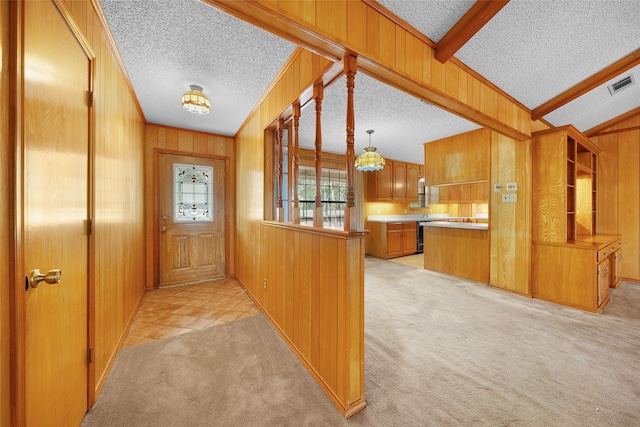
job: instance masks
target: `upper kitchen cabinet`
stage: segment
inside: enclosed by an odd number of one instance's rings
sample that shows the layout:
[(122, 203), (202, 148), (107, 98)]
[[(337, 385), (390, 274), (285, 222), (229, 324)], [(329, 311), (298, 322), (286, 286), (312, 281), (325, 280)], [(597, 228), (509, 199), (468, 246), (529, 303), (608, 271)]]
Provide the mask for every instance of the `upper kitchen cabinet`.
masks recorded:
[(403, 162), (386, 159), (386, 166), (381, 170), (366, 173), (367, 187), (367, 202), (413, 202), (418, 200), (419, 184), (420, 173), (422, 170), (422, 166), (417, 164)]
[(425, 164), (425, 184), (430, 186), (437, 185), (474, 182), (488, 180), (490, 176), (490, 141), (491, 133), (489, 129), (484, 128), (424, 144)]

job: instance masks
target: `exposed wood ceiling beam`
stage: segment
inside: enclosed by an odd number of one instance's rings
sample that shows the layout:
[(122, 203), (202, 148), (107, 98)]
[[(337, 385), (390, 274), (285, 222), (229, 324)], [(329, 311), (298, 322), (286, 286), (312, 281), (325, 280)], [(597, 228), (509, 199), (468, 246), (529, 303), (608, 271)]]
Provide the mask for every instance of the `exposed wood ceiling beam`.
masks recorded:
[[(610, 132), (604, 132), (608, 129), (622, 122), (635, 116), (636, 115), (640, 114), (640, 106), (608, 121), (594, 127), (583, 132), (587, 137), (594, 137), (604, 135)], [(617, 130), (613, 132), (618, 132), (621, 130)]]
[(478, 0), (465, 14), (443, 37), (437, 44), (435, 57), (439, 62), (444, 63), (448, 60), (472, 37), (485, 25), (507, 4), (509, 0)]
[(639, 49), (623, 58), (578, 84), (541, 105), (532, 110), (532, 120), (536, 120), (557, 109), (588, 92), (601, 85), (607, 81), (632, 68), (640, 63), (640, 49)]

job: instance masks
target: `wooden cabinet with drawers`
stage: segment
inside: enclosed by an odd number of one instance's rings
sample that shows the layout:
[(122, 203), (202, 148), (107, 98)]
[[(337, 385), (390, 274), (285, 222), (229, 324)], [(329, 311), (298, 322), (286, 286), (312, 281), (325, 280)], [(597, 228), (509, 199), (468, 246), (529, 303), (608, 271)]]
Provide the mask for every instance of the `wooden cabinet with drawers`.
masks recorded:
[(365, 240), (366, 253), (377, 257), (386, 259), (415, 254), (417, 250), (417, 221), (406, 221), (404, 222), (392, 222), (388, 223), (366, 222), (364, 228), (370, 231)]
[(579, 238), (565, 244), (543, 243), (537, 243), (532, 246), (532, 296), (549, 301), (593, 312), (601, 311), (609, 300), (609, 288), (615, 286), (615, 260), (621, 249), (619, 235), (592, 235)]

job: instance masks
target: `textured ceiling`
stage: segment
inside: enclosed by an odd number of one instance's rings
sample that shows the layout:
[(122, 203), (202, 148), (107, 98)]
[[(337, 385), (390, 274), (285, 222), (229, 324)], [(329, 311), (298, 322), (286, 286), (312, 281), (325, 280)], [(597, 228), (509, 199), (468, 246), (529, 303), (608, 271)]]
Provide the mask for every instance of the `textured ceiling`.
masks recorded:
[[(296, 45), (196, 0), (99, 0), (104, 12), (146, 118), (148, 122), (233, 136), (294, 50)], [(211, 112), (206, 115), (198, 115), (184, 111), (179, 100), (192, 83), (201, 86), (211, 102)]]
[(463, 62), (531, 109), (540, 105), (636, 50), (640, 47), (640, 3), (636, 0), (597, 1), (589, 0), (534, 0), (512, 0), (455, 55)]
[[(149, 122), (233, 136), (295, 48), (293, 44), (195, 0), (100, 0), (145, 116)], [(456, 53), (456, 57), (527, 107), (533, 109), (640, 48), (640, 8), (637, 0), (512, 0)], [(371, 142), (385, 156), (394, 159), (419, 162), (423, 157), (422, 143), (476, 129), (477, 125), (427, 104), (358, 72), (355, 91), (356, 153), (369, 144), (366, 129), (375, 129)], [(554, 125), (572, 124), (584, 131), (640, 106), (640, 87), (638, 83), (612, 96), (604, 84), (543, 117)], [(437, 43), (476, 1), (468, 0), (380, 0), (382, 4)], [(322, 114), (323, 149), (344, 154), (346, 91), (343, 78), (325, 90)], [(201, 85), (212, 102), (210, 115), (200, 116), (188, 113), (181, 108), (180, 99), (191, 83)], [(312, 147), (315, 130), (314, 108), (311, 103), (302, 112), (300, 131), (302, 146)], [(630, 73), (640, 80), (640, 71), (636, 67), (611, 80), (616, 81)]]
[[(422, 163), (424, 143), (479, 128), (479, 126), (397, 90), (361, 73), (357, 73), (354, 90), (355, 146), (356, 155), (362, 154), (362, 149), (368, 146), (368, 135), (365, 130), (374, 129), (371, 139), (372, 143), (383, 156), (398, 160)], [(322, 107), (322, 132), (323, 150), (338, 153), (344, 153), (346, 145), (346, 85), (345, 78), (341, 78), (325, 89)], [(312, 101), (302, 111), (300, 121), (300, 146), (314, 149), (315, 127), (315, 107)]]

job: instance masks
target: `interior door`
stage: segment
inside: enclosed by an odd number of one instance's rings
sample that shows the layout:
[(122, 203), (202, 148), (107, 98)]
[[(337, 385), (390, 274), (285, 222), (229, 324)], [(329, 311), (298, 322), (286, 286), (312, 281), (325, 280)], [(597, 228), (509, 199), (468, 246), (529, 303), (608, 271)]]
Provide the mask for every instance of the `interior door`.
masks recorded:
[[(23, 193), (23, 259), (25, 282), (25, 417), (28, 426), (65, 426), (79, 425), (87, 409), (88, 375), (87, 353), (88, 333), (88, 282), (88, 238), (87, 234), (88, 200), (89, 109), (87, 99), (91, 63), (51, 1), (26, 1), (24, 7), (24, 145), (22, 169)], [(46, 281), (36, 275), (36, 270), (47, 276)]]
[(166, 154), (159, 154), (159, 161), (159, 247), (159, 286), (190, 283), (226, 277), (225, 262), (225, 160)]

